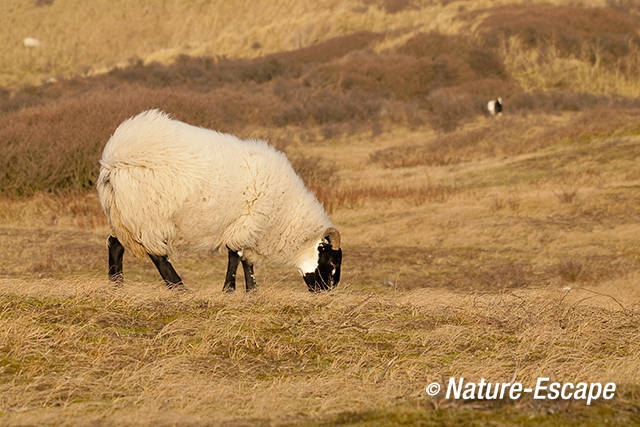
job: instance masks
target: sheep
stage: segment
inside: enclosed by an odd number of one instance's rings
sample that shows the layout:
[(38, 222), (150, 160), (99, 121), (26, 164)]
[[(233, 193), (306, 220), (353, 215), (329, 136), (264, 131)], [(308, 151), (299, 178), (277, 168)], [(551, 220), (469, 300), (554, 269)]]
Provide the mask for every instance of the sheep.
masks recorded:
[(111, 230), (108, 240), (109, 278), (116, 283), (122, 282), (122, 262), (125, 249), (138, 257), (149, 256), (168, 287), (184, 289), (182, 281), (169, 260), (180, 247), (213, 251), (227, 247), (228, 261), (223, 291), (234, 292), (238, 261), (242, 262), (247, 292), (256, 287), (253, 269), (254, 263), (265, 261), (298, 268), (310, 292), (333, 289), (340, 280), (342, 255), (339, 233), (314, 195), (307, 190), (284, 154), (260, 140), (242, 140), (234, 136), (195, 126), (175, 120), (160, 110), (155, 109), (143, 112), (121, 123), (106, 144), (101, 157), (97, 193)]
[(38, 39), (30, 37), (27, 37), (23, 39), (23, 43), (24, 47), (31, 48), (35, 48), (40, 47), (41, 43)]
[(503, 108), (502, 99), (501, 97), (497, 97), (497, 98), (492, 100), (488, 102), (487, 107), (487, 108), (489, 112), (492, 116), (500, 116), (502, 113)]

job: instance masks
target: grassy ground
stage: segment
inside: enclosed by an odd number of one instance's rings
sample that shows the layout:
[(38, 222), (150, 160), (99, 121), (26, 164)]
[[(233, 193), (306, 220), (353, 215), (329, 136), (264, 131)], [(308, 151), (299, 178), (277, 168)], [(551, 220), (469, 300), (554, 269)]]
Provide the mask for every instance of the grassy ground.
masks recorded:
[[(10, 65), (2, 68), (0, 102), (0, 236), (4, 255), (0, 268), (0, 421), (4, 424), (357, 424), (640, 424), (640, 363), (637, 333), (640, 322), (640, 212), (640, 105), (638, 101), (638, 8), (630, 2), (578, 2), (531, 3), (442, 1), (253, 2), (251, 11), (212, 1), (193, 8), (177, 0), (141, 5), (59, 1), (10, 2), (0, 21), (21, 22), (21, 32), (0, 30), (2, 56)], [(178, 294), (165, 289), (150, 261), (125, 257), (125, 285), (117, 288), (107, 282), (106, 223), (93, 188), (101, 148), (121, 119), (149, 107), (161, 107), (183, 120), (249, 137), (265, 138), (284, 150), (309, 187), (317, 193), (343, 236), (343, 278), (337, 291), (311, 296), (297, 272), (275, 266), (257, 266), (258, 293), (221, 294), (226, 257), (220, 254), (184, 253), (173, 262), (191, 292)], [(453, 401), (425, 395), (425, 385), (451, 377), (531, 384), (541, 375), (556, 381), (616, 382), (616, 398), (586, 407), (583, 402), (497, 401)], [(487, 100), (499, 94), (505, 99), (505, 114), (497, 120), (482, 114)], [(26, 35), (43, 39), (41, 50), (26, 50), (19, 44)], [(56, 83), (24, 87), (52, 75), (69, 77)], [(224, 57), (176, 57), (183, 53)], [(297, 19), (279, 19), (284, 9)], [(70, 32), (87, 42), (69, 42)]]
[[(580, 301), (595, 295), (579, 291), (568, 294), (553, 289), (521, 290), (485, 295), (430, 289), (366, 292), (345, 287), (330, 295), (312, 295), (293, 283), (264, 285), (257, 295), (222, 295), (216, 285), (206, 288), (192, 285), (193, 293), (181, 296), (148, 282), (136, 282), (117, 290), (101, 279), (29, 280), (5, 279), (0, 296), (3, 377), (12, 379), (1, 384), (4, 424), (110, 423), (174, 424), (230, 421), (235, 424), (308, 422), (320, 424), (469, 422), (522, 423), (536, 420), (554, 423), (629, 423), (637, 420), (638, 376), (637, 314)], [(441, 379), (443, 375), (497, 381), (516, 379), (529, 384), (542, 374), (563, 381), (616, 381), (619, 388), (615, 401), (589, 407), (579, 402), (541, 404), (525, 399), (519, 402), (465, 403), (425, 397), (424, 385)]]
[[(349, 169), (348, 163), (364, 165), (369, 155), (356, 144), (314, 145), (317, 155), (338, 149), (351, 154), (342, 169), (341, 188), (355, 187), (354, 195), (337, 204), (331, 217), (341, 227), (344, 243), (344, 276), (339, 290), (326, 295), (309, 295), (296, 272), (263, 265), (256, 269), (261, 288), (256, 294), (227, 296), (220, 293), (226, 260), (223, 255), (186, 254), (174, 263), (192, 292), (182, 296), (165, 290), (150, 262), (125, 257), (126, 285), (115, 289), (105, 280), (107, 232), (95, 196), (39, 197), (6, 203), (0, 231), (5, 247), (1, 288), (3, 404), (4, 420), (9, 423), (64, 422), (234, 422), (390, 423), (415, 422), (576, 423), (637, 422), (640, 377), (636, 333), (640, 320), (639, 217), (629, 206), (639, 199), (638, 136), (626, 135), (563, 142), (528, 153), (443, 166), (384, 168)], [(505, 382), (515, 376), (527, 385), (542, 375), (560, 381), (615, 381), (620, 388), (615, 400), (588, 407), (580, 403), (498, 402), (458, 402), (425, 396), (423, 386), (445, 375)], [(419, 189), (425, 179), (431, 186), (448, 184), (457, 189), (438, 200), (424, 200), (411, 191), (382, 200), (361, 190), (365, 182)], [(379, 146), (400, 148), (415, 135), (380, 135)]]

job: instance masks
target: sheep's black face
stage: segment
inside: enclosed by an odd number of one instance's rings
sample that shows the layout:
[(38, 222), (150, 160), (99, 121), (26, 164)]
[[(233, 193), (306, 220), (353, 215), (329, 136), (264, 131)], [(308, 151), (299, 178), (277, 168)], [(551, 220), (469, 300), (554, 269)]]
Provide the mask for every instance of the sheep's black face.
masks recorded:
[(323, 243), (318, 246), (319, 258), (318, 265), (314, 273), (308, 273), (303, 276), (310, 292), (318, 292), (335, 288), (338, 284), (340, 279), (341, 269), (342, 253), (341, 249), (334, 250), (330, 243)]

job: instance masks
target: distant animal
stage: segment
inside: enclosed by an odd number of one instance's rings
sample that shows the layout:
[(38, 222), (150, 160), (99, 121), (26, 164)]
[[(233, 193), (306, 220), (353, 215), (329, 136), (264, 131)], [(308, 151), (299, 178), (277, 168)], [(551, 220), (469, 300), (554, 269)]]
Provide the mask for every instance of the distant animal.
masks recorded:
[(24, 47), (33, 48), (39, 47), (41, 44), (41, 43), (38, 39), (30, 37), (26, 37), (28, 38), (24, 38), (23, 43)]
[(489, 112), (492, 116), (498, 116), (502, 114), (503, 108), (502, 98), (500, 97), (496, 97), (498, 98), (492, 100), (488, 102), (487, 107), (487, 108)]
[(229, 256), (223, 291), (235, 291), (237, 263), (242, 261), (247, 292), (256, 286), (253, 269), (254, 262), (267, 261), (297, 267), (310, 291), (333, 289), (340, 281), (342, 256), (340, 233), (333, 226), (325, 211), (314, 195), (306, 189), (284, 154), (260, 140), (241, 140), (234, 136), (187, 124), (173, 119), (159, 110), (148, 110), (122, 122), (107, 142), (101, 158), (97, 192), (111, 230), (108, 240), (109, 276), (113, 282), (122, 282), (122, 262), (125, 249), (139, 257), (149, 256), (169, 288), (183, 288), (183, 282), (169, 261), (178, 246), (214, 251), (226, 247)]

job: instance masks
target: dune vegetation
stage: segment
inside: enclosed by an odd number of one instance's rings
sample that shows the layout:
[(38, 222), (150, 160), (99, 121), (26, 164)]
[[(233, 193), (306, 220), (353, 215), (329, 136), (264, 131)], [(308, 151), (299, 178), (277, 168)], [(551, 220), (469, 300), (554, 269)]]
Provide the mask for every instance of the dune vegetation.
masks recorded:
[[(0, 237), (4, 254), (0, 269), (0, 418), (2, 424), (324, 424), (631, 424), (640, 422), (640, 286), (640, 212), (635, 208), (640, 197), (640, 9), (634, 1), (533, 1), (365, 0), (149, 1), (7, 0), (0, 18)], [(254, 293), (221, 294), (226, 256), (186, 252), (173, 262), (191, 292), (182, 295), (165, 289), (151, 262), (125, 255), (125, 285), (116, 288), (107, 281), (106, 239), (109, 231), (94, 191), (103, 144), (121, 121), (147, 108), (161, 108), (178, 119), (247, 138), (262, 138), (287, 153), (294, 167), (326, 207), (343, 237), (343, 277), (339, 288), (326, 294), (310, 295), (297, 272), (277, 266), (255, 266), (260, 289)], [(425, 394), (425, 385), (451, 378), (532, 384), (542, 375), (556, 381), (616, 382), (616, 398), (587, 405), (579, 401), (498, 400), (457, 401)], [(486, 113), (486, 102), (498, 96), (504, 99), (504, 114), (496, 119)], [(24, 47), (24, 37), (37, 37), (40, 47)]]

